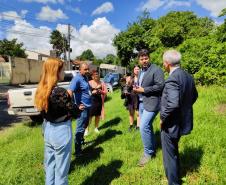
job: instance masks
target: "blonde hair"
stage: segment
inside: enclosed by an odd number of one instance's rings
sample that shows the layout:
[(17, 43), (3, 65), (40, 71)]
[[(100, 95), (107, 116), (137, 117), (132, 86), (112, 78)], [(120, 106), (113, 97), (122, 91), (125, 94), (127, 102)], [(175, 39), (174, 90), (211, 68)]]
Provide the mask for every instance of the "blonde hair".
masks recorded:
[(63, 67), (63, 61), (59, 60), (61, 59), (53, 58), (48, 58), (44, 63), (42, 69), (42, 73), (40, 82), (39, 82), (35, 96), (35, 104), (38, 110), (41, 111), (45, 110), (47, 113), (48, 109), (48, 100), (52, 90), (57, 83), (57, 82), (59, 78), (59, 74)]

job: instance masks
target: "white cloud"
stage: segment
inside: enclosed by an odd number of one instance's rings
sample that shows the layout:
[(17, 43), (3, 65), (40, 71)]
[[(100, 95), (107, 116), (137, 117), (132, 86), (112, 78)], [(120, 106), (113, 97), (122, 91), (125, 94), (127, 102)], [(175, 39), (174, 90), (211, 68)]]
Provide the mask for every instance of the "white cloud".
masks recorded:
[(114, 9), (113, 4), (110, 2), (106, 2), (104, 3), (100, 6), (95, 9), (92, 13), (92, 15), (98, 15), (103, 13), (107, 13), (113, 11)]
[(171, 2), (170, 0), (164, 8), (168, 8), (181, 6), (185, 6), (190, 7), (191, 6), (191, 2), (187, 1), (181, 1), (171, 0)]
[[(116, 49), (112, 45), (112, 40), (116, 34), (120, 31), (116, 28), (104, 17), (95, 19), (91, 25), (82, 25), (81, 28), (77, 29), (74, 27), (71, 28), (72, 31), (71, 36), (72, 34), (71, 44), (72, 52), (71, 57), (74, 58), (80, 55), (84, 50), (91, 49), (95, 55), (99, 58), (103, 58), (108, 54), (116, 54)], [(25, 48), (45, 53), (49, 51), (52, 47), (49, 43), (49, 38), (52, 30), (45, 26), (41, 26), (38, 28), (36, 28), (25, 20), (14, 20), (14, 24), (6, 33), (6, 38), (10, 40), (17, 37), (18, 42), (23, 42)], [(58, 30), (66, 35), (68, 29), (67, 25), (58, 24), (56, 28)]]
[(164, 6), (165, 9), (175, 7), (181, 6), (185, 6), (189, 7), (191, 6), (191, 2), (189, 1), (166, 0), (147, 0), (146, 2), (142, 2), (138, 8), (138, 11), (146, 11), (144, 10), (150, 11), (154, 11)]
[[(72, 54), (72, 58), (73, 58), (82, 54), (81, 53), (85, 50), (90, 49), (93, 51), (94, 55), (100, 58), (104, 57), (108, 54), (116, 54), (116, 50), (115, 49), (112, 45), (112, 40), (114, 37), (119, 31), (118, 29), (112, 26), (108, 20), (104, 17), (101, 18), (98, 18), (93, 21), (92, 25), (88, 26), (89, 25), (84, 25), (78, 30), (75, 29), (77, 28), (72, 28), (72, 38), (71, 42)], [(58, 23), (57, 29), (63, 33), (67, 34), (67, 26), (59, 24)]]
[(24, 18), (28, 11), (26, 10), (21, 10), (20, 14), (19, 14), (15, 11), (8, 11), (0, 13), (0, 19), (9, 20), (7, 21), (21, 20), (19, 19)]
[(21, 17), (17, 12), (13, 11), (6, 11), (8, 12), (4, 12), (0, 13), (0, 19), (2, 19), (12, 21), (15, 19), (21, 19)]
[(23, 17), (23, 19), (28, 12), (28, 10), (21, 10), (21, 17)]
[(156, 10), (162, 6), (165, 2), (166, 1), (156, 0), (147, 0), (146, 2), (142, 2), (139, 7), (138, 9), (139, 11), (143, 11), (147, 10), (148, 11), (152, 11)]
[(196, 0), (197, 4), (199, 4), (203, 8), (209, 11), (210, 11), (211, 16), (216, 17), (217, 17), (223, 8), (226, 8), (226, 0), (219, 0), (215, 1), (207, 0)]
[(68, 19), (68, 18), (63, 12), (61, 9), (54, 10), (52, 9), (48, 6), (43, 6), (45, 7), (42, 7), (41, 11), (39, 14), (38, 13), (36, 17), (38, 18), (36, 19), (43, 20), (51, 22), (54, 22), (58, 20), (59, 19)]
[(79, 7), (76, 7), (74, 8), (70, 6), (67, 6), (66, 9), (74, 12), (78, 14), (82, 14), (82, 13)]
[(51, 31), (51, 29), (45, 26), (42, 26), (38, 28), (36, 28), (32, 25), (24, 20), (14, 20), (14, 24), (6, 33), (6, 38), (9, 40), (13, 40), (11, 39), (17, 38), (18, 42), (23, 42), (24, 44), (24, 48), (25, 48), (36, 51), (43, 52), (49, 51), (51, 49), (51, 45), (49, 43), (49, 38)]
[(33, 2), (41, 3), (45, 4), (50, 3), (59, 3), (63, 4), (64, 2), (64, 0), (21, 0), (21, 1), (30, 3)]

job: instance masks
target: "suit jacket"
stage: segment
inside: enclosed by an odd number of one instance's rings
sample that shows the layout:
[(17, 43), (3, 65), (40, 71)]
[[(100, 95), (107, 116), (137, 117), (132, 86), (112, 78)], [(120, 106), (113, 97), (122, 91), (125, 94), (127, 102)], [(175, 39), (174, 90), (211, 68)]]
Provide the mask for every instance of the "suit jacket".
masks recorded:
[[(155, 112), (160, 110), (160, 100), (162, 92), (164, 85), (164, 74), (161, 68), (160, 68), (154, 64), (151, 64), (150, 66), (145, 73), (142, 80), (141, 85), (144, 89), (144, 90), (143, 94), (142, 92), (144, 109), (150, 112)], [(138, 76), (138, 81), (140, 77), (140, 73)]]
[(160, 117), (163, 122), (163, 130), (171, 135), (171, 137), (177, 138), (183, 135), (189, 134), (193, 128), (193, 110), (192, 105), (196, 100), (198, 96), (194, 81), (191, 75), (186, 72), (180, 68), (174, 70), (166, 81), (165, 86), (163, 90), (161, 101), (161, 106)]

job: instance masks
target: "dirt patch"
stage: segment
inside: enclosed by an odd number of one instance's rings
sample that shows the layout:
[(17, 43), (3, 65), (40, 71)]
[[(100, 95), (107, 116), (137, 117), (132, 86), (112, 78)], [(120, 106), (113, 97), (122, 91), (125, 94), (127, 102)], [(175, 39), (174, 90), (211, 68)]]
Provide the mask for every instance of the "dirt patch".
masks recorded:
[(217, 105), (215, 110), (216, 110), (217, 113), (226, 115), (226, 103), (222, 103), (218, 105)]

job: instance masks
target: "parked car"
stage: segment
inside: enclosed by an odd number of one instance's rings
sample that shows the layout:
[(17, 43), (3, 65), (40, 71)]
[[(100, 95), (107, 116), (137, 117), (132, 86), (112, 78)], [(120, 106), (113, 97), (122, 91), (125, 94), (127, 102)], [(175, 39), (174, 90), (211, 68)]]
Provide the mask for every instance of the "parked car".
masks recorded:
[(119, 85), (120, 80), (121, 78), (121, 74), (119, 73), (115, 73), (117, 72), (111, 73), (112, 72), (108, 73), (107, 73), (104, 78), (103, 80), (106, 85), (109, 92), (113, 92), (113, 89), (117, 88)]
[[(37, 84), (35, 85), (28, 85), (20, 86), (20, 88), (12, 89), (8, 90), (8, 114), (11, 115), (29, 116), (30, 117), (32, 121), (42, 121), (42, 117), (40, 113), (36, 108), (34, 104), (35, 94), (37, 88)], [(75, 74), (74, 73), (73, 75), (74, 71), (66, 71), (65, 74), (64, 82), (59, 82), (58, 85), (59, 86), (64, 88), (67, 89), (72, 78)]]

